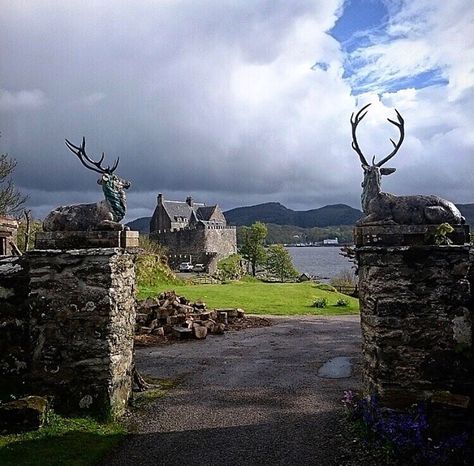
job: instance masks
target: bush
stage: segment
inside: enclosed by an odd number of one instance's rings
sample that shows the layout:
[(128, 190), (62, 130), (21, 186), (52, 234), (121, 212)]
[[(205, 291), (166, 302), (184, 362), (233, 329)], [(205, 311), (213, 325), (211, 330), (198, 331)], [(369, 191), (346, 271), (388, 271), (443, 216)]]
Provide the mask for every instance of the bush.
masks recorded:
[(218, 277), (222, 280), (237, 280), (241, 278), (243, 271), (241, 264), (242, 258), (239, 254), (233, 254), (219, 261), (217, 266), (218, 272)]
[(316, 298), (312, 305), (312, 307), (319, 308), (325, 308), (327, 305), (327, 299), (323, 297), (321, 298)]
[(337, 300), (336, 305), (337, 306), (344, 307), (348, 306), (349, 303), (348, 300), (341, 298)]
[(334, 286), (324, 283), (318, 283), (313, 286), (317, 289), (325, 291), (333, 292), (337, 292), (337, 290)]
[(139, 246), (146, 254), (150, 254), (160, 256), (162, 262), (167, 261), (167, 251), (165, 247), (160, 244), (156, 241), (152, 239), (147, 235), (139, 235)]
[(155, 254), (142, 254), (138, 256), (136, 263), (136, 277), (138, 286), (153, 286), (159, 283), (174, 284), (180, 283), (176, 276), (163, 259), (162, 257)]

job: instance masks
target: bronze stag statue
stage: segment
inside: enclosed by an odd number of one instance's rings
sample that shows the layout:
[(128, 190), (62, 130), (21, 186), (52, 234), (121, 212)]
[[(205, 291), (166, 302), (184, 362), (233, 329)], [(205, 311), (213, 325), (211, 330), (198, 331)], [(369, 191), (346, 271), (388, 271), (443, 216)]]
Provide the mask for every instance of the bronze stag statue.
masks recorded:
[(359, 146), (356, 135), (356, 128), (367, 113), (370, 103), (362, 108), (355, 115), (351, 114), (352, 138), (352, 147), (359, 156), (364, 174), (362, 185), (363, 190), (361, 197), (362, 208), (365, 216), (358, 221), (357, 225), (396, 224), (412, 225), (429, 224), (440, 224), (444, 223), (455, 224), (462, 224), (466, 222), (457, 207), (451, 202), (434, 195), (422, 195), (398, 196), (381, 191), (381, 176), (393, 174), (396, 169), (383, 167), (398, 151), (404, 139), (404, 120), (396, 109), (397, 121), (386, 119), (398, 128), (400, 135), (398, 142), (391, 141), (394, 147), (391, 153), (375, 164), (375, 155), (371, 164), (367, 162)]
[(112, 167), (103, 167), (102, 163), (105, 156), (103, 152), (98, 162), (93, 160), (85, 153), (85, 139), (84, 137), (81, 146), (76, 146), (66, 139), (66, 145), (79, 159), (85, 167), (102, 175), (97, 183), (101, 185), (105, 196), (105, 200), (92, 204), (82, 204), (56, 207), (44, 220), (43, 227), (45, 231), (76, 231), (99, 230), (123, 230), (128, 228), (119, 222), (125, 217), (126, 207), (126, 199), (125, 190), (131, 186), (130, 182), (120, 178), (114, 174), (119, 162), (118, 157)]

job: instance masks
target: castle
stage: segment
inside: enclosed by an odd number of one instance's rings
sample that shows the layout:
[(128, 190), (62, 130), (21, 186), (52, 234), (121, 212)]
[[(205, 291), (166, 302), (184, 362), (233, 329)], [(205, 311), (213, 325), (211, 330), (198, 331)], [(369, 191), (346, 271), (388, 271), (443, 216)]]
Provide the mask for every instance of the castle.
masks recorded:
[(214, 272), (219, 260), (237, 252), (236, 231), (235, 227), (228, 226), (225, 218), (218, 205), (208, 206), (193, 201), (192, 197), (187, 197), (186, 202), (165, 200), (161, 193), (157, 198), (157, 205), (150, 222), (150, 236), (167, 248), (170, 265), (175, 266), (180, 262), (187, 261), (194, 263), (202, 263), (210, 273)]

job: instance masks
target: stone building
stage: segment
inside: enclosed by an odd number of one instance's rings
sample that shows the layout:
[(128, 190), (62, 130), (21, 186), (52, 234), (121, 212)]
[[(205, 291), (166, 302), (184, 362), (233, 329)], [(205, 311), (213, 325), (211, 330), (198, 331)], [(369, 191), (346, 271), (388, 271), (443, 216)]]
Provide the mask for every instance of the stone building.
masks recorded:
[(18, 225), (18, 222), (14, 219), (7, 217), (0, 216), (0, 256), (6, 255), (7, 256), (16, 254), (17, 250), (16, 245), (16, 241)]
[(183, 261), (189, 261), (193, 263), (203, 263), (211, 273), (215, 268), (218, 260), (237, 252), (236, 231), (235, 227), (228, 226), (225, 218), (218, 205), (207, 206), (193, 201), (192, 197), (188, 197), (185, 202), (165, 200), (161, 193), (157, 198), (157, 205), (150, 222), (150, 236), (167, 248), (170, 264), (174, 266)]

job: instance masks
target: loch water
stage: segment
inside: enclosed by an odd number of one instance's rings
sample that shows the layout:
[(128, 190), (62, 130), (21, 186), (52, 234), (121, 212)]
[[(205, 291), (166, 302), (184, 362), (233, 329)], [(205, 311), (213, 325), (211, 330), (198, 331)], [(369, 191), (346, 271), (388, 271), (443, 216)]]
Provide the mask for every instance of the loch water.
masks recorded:
[(309, 274), (316, 277), (321, 280), (326, 281), (336, 276), (342, 271), (348, 269), (354, 270), (353, 265), (347, 258), (340, 255), (341, 247), (287, 247), (292, 257), (294, 265), (299, 272)]

